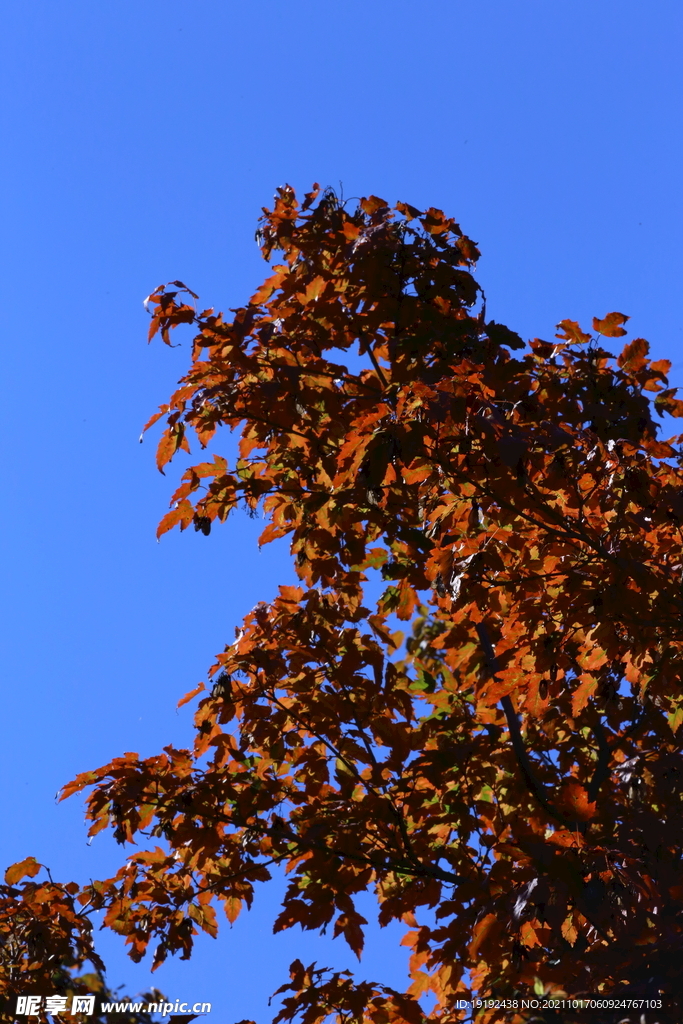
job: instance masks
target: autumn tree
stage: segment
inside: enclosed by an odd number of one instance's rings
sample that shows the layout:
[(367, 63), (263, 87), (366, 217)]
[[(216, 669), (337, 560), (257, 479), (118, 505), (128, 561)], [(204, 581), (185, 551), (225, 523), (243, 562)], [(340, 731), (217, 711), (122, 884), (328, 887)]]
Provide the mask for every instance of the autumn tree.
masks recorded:
[[(63, 796), (87, 790), (91, 835), (110, 828), (121, 844), (137, 844), (116, 875), (72, 894), (74, 905), (105, 911), (105, 923), (126, 938), (132, 959), (190, 956), (197, 929), (216, 935), (219, 909), (232, 923), (276, 865), (287, 867), (290, 881), (274, 930), (331, 928), (360, 956), (366, 922), (355, 905), (358, 893), (375, 893), (380, 924), (403, 921), (411, 954), (407, 992), (294, 961), (276, 1021), (394, 1024), (465, 1020), (464, 999), (518, 1000), (518, 1008), (482, 1007), (476, 1021), (568, 1020), (679, 1022), (683, 933), (681, 721), (683, 636), (683, 490), (678, 437), (658, 441), (656, 416), (682, 416), (683, 404), (667, 385), (668, 361), (651, 362), (644, 339), (631, 340), (616, 357), (607, 347), (627, 333), (620, 312), (593, 321), (593, 334), (565, 319), (552, 340), (525, 343), (512, 330), (487, 319), (483, 294), (472, 274), (479, 250), (445, 214), (370, 197), (353, 205), (316, 186), (300, 205), (287, 185), (261, 219), (258, 238), (272, 273), (249, 301), (226, 320), (178, 281), (151, 294), (152, 336), (170, 344), (173, 328), (192, 324), (191, 364), (178, 389), (148, 424), (165, 421), (157, 458), (161, 471), (178, 452), (213, 442), (219, 426), (239, 433), (236, 451), (187, 468), (158, 531), (193, 528), (206, 534), (240, 508), (266, 516), (261, 544), (287, 538), (300, 582), (252, 609), (210, 671), (210, 683), (184, 697), (198, 700), (194, 746), (142, 760), (130, 753), (73, 781)], [(521, 1008), (521, 1000), (543, 994), (654, 1001), (654, 1008), (612, 1007), (542, 1015)], [(208, 600), (200, 582), (176, 594), (177, 601)]]

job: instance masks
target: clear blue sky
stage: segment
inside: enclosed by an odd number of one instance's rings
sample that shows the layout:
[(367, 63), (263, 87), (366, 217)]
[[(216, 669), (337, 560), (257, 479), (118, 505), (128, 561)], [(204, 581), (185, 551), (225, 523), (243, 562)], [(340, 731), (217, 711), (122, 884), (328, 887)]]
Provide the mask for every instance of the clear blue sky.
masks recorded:
[[(0, 79), (3, 382), (2, 425), (3, 714), (0, 718), (0, 865), (34, 854), (64, 880), (104, 876), (121, 854), (104, 838), (87, 847), (79, 801), (55, 806), (54, 793), (68, 778), (127, 750), (155, 754), (166, 742), (189, 743), (191, 711), (175, 712), (177, 699), (198, 682), (245, 612), (291, 575), (285, 550), (255, 549), (256, 524), (239, 517), (207, 539), (194, 533), (153, 537), (173, 485), (154, 468), (154, 444), (137, 444), (141, 425), (168, 395), (188, 352), (147, 345), (143, 298), (162, 281), (182, 278), (210, 305), (227, 308), (248, 299), (265, 270), (253, 240), (256, 218), (278, 185), (342, 184), (346, 195), (374, 194), (444, 208), (484, 250), (478, 276), (487, 293), (489, 315), (527, 336), (551, 337), (557, 320), (627, 312), (633, 333), (649, 337), (657, 355), (674, 359), (673, 383), (683, 383), (683, 335), (680, 322), (683, 6), (674, 0), (468, 0), (348, 0), (344, 3), (206, 0), (2, 0)], [(192, 963), (169, 962), (155, 980), (173, 998), (214, 1001), (213, 1021), (268, 1020), (266, 1000), (295, 956), (353, 968), (353, 956), (337, 942), (291, 933), (271, 938), (272, 895), (215, 941), (201, 941)], [(374, 936), (359, 974), (400, 985), (404, 958), (387, 935)], [(114, 937), (103, 937), (111, 978), (135, 991), (150, 984), (148, 965), (130, 965)]]

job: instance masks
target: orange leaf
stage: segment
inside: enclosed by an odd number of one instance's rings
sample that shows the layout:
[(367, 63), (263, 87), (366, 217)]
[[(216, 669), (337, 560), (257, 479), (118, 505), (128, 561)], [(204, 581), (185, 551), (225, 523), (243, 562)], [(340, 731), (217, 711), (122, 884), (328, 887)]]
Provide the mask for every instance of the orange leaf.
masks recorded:
[(388, 558), (388, 552), (383, 548), (376, 547), (368, 550), (363, 561), (353, 568), (360, 571), (370, 568), (378, 569), (382, 567), (386, 562)]
[(194, 517), (194, 510), (192, 504), (186, 499), (182, 499), (177, 506), (164, 516), (159, 525), (156, 532), (157, 539), (166, 532), (179, 524), (182, 530), (186, 529)]
[(572, 716), (575, 717), (586, 707), (590, 698), (597, 688), (597, 679), (588, 673), (583, 673), (580, 678), (581, 680), (580, 684), (572, 695)]
[(301, 207), (302, 211), (309, 209), (310, 207), (317, 198), (320, 192), (320, 183), (314, 182), (312, 188), (311, 192), (305, 193), (305, 197)]
[(5, 873), (5, 882), (9, 885), (14, 885), (24, 877), (34, 877), (40, 870), (42, 866), (35, 858), (31, 856), (10, 866)]
[(573, 780), (563, 783), (560, 795), (559, 804), (566, 814), (573, 819), (580, 821), (587, 821), (595, 815), (597, 803), (588, 801), (587, 792), (583, 785)]
[(482, 945), (488, 940), (494, 938), (499, 932), (501, 928), (500, 924), (495, 914), (489, 913), (475, 925), (473, 932), (473, 936), (469, 946), (469, 952), (472, 958), (476, 957)]
[(276, 273), (266, 280), (252, 297), (249, 301), (250, 305), (260, 305), (266, 302), (281, 285), (288, 273), (288, 268), (280, 266), (276, 269)]
[(649, 348), (648, 342), (645, 339), (637, 338), (626, 345), (617, 360), (618, 365), (628, 372), (635, 372), (643, 368), (648, 362), (646, 358)]
[(230, 896), (223, 900), (223, 905), (225, 913), (230, 923), (233, 924), (239, 915), (242, 908), (242, 902), (238, 897)]
[(387, 207), (386, 201), (373, 195), (369, 197), (363, 198), (360, 202), (360, 207), (367, 213), (371, 215), (379, 210)]
[(188, 692), (181, 698), (177, 704), (177, 708), (179, 708), (187, 703), (200, 693), (206, 689), (204, 682), (200, 682), (195, 688)]
[(606, 337), (619, 337), (624, 336), (627, 332), (621, 326), (630, 318), (622, 313), (613, 312), (606, 315), (604, 319), (593, 318), (593, 329), (599, 333)]
[(582, 838), (580, 833), (570, 831), (567, 829), (556, 829), (548, 838), (549, 842), (558, 846), (572, 848), (581, 848), (582, 844)]
[(159, 411), (152, 416), (147, 422), (144, 426), (142, 430), (140, 439), (142, 442), (142, 435), (164, 415), (169, 411), (169, 405), (164, 405), (160, 407)]
[(398, 588), (399, 598), (398, 607), (396, 611), (397, 617), (403, 620), (408, 620), (412, 615), (414, 608), (419, 602), (418, 596), (412, 586), (408, 583), (406, 579), (402, 579)]
[(397, 211), (404, 215), (409, 220), (414, 219), (420, 215), (420, 211), (411, 205), (403, 202), (397, 202), (396, 207)]
[(413, 980), (408, 990), (409, 993), (413, 998), (418, 999), (430, 990), (432, 978), (427, 972), (421, 970), (417, 970), (411, 973)]
[(177, 435), (167, 430), (162, 436), (157, 447), (156, 461), (159, 471), (163, 473), (163, 468), (171, 459), (177, 450), (178, 446)]
[(72, 780), (59, 791), (59, 802), (66, 799), (75, 793), (81, 791), (85, 788), (94, 784), (99, 778), (98, 773), (93, 771), (81, 773), (73, 780)]
[(643, 444), (644, 449), (652, 456), (659, 459), (670, 458), (675, 457), (677, 453), (667, 442), (648, 441)]
[(530, 922), (526, 921), (522, 923), (520, 930), (520, 934), (523, 944), (528, 948), (533, 948), (534, 946), (541, 945), (541, 941), (538, 937), (537, 933)]
[(215, 911), (210, 905), (203, 905), (191, 904), (188, 909), (188, 916), (199, 925), (202, 929), (213, 937), (217, 936), (217, 925)]
[(565, 319), (556, 325), (558, 329), (561, 329), (563, 333), (558, 333), (554, 336), (563, 340), (581, 344), (587, 343), (590, 339), (590, 335), (581, 330), (578, 322)]
[(327, 282), (322, 276), (316, 276), (313, 280), (308, 283), (303, 293), (298, 293), (298, 296), (301, 300), (303, 304), (306, 304), (317, 301), (324, 290)]
[(461, 252), (465, 260), (470, 263), (476, 263), (480, 257), (481, 253), (474, 241), (468, 237), (463, 235), (457, 240), (456, 245), (457, 249)]
[(349, 241), (353, 241), (357, 240), (361, 233), (361, 227), (348, 220), (343, 226), (343, 231), (344, 235)]
[(679, 418), (683, 417), (683, 401), (674, 397), (679, 388), (671, 388), (661, 392), (654, 398), (654, 405), (658, 413), (661, 415), (665, 412), (675, 418)]

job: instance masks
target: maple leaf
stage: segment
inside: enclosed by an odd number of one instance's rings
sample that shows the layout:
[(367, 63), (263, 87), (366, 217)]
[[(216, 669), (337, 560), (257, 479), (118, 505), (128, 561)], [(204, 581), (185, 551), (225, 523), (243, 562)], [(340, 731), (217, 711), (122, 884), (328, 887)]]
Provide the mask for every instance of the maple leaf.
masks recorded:
[(580, 344), (584, 344), (590, 341), (590, 335), (581, 330), (578, 322), (566, 319), (557, 324), (559, 332), (555, 336), (564, 340)]
[(579, 783), (572, 781), (563, 784), (558, 804), (564, 811), (567, 816), (577, 821), (587, 821), (596, 814), (596, 801), (590, 801), (585, 787)]
[(613, 312), (606, 315), (603, 319), (593, 317), (593, 329), (604, 336), (609, 337), (619, 337), (624, 336), (627, 332), (621, 325), (628, 321), (629, 317), (621, 313)]

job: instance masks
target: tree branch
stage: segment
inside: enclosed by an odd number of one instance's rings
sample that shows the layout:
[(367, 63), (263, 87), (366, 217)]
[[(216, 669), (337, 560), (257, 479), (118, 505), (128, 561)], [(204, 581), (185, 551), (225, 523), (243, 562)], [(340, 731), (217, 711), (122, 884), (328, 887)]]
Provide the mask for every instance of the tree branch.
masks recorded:
[[(501, 700), (501, 706), (505, 715), (513, 749), (522, 775), (527, 788), (547, 814), (563, 824), (567, 823), (565, 816), (555, 809), (546, 797), (544, 786), (536, 777), (525, 747), (520, 728), (519, 721), (510, 697), (506, 695)], [(485, 624), (482, 622), (475, 625), (485, 657), (486, 663), (492, 678), (496, 678), (498, 667), (497, 660), (493, 646)]]
[(598, 747), (598, 757), (593, 775), (587, 787), (587, 798), (590, 803), (595, 801), (601, 786), (609, 777), (610, 773), (609, 767), (611, 758), (611, 753), (600, 717), (596, 715), (596, 720), (592, 728)]

